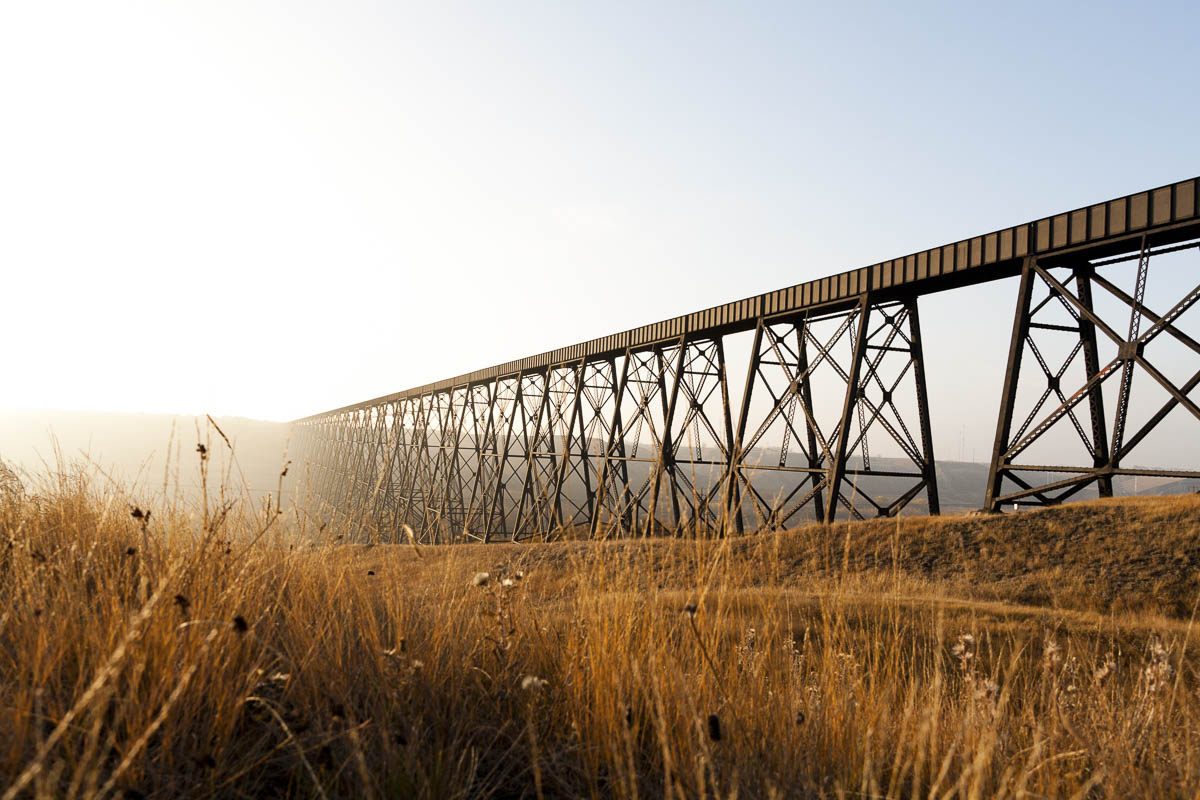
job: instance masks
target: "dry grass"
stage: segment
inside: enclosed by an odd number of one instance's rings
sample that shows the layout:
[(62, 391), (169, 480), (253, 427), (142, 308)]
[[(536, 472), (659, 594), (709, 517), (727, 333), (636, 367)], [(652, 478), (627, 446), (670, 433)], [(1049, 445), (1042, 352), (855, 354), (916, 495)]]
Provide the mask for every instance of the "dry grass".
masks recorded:
[(300, 516), (163, 510), (135, 519), (126, 500), (70, 473), (24, 497), (9, 493), (0, 504), (0, 783), (5, 797), (736, 797), (1191, 797), (1200, 783), (1200, 701), (1190, 617), (1196, 600), (1194, 544), (1200, 505), (1194, 498), (1099, 504), (998, 520), (904, 520), (723, 540), (449, 547), (339, 545), (344, 531), (306, 529)]

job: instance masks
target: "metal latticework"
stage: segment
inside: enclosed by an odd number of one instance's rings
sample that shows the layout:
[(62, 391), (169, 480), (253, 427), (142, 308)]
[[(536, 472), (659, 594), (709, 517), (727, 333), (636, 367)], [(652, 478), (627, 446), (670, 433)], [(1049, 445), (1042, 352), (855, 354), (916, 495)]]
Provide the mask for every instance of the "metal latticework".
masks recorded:
[[(1071, 258), (1041, 260), (1029, 256), (1024, 264), (985, 504), (987, 510), (998, 511), (1006, 503), (1058, 504), (1096, 483), (1100, 496), (1113, 496), (1113, 479), (1119, 476), (1142, 476), (1154, 478), (1200, 478), (1200, 471), (1122, 467), (1122, 463), (1177, 407), (1189, 412), (1195, 422), (1200, 420), (1200, 407), (1188, 396), (1200, 382), (1200, 367), (1181, 383), (1172, 380), (1147, 352), (1147, 347), (1164, 335), (1182, 344), (1194, 357), (1200, 355), (1200, 344), (1176, 324), (1200, 299), (1200, 284), (1187, 292), (1161, 317), (1144, 305), (1151, 251), (1143, 243), (1131, 297), (1101, 271), (1126, 259), (1107, 260), (1099, 264)], [(1030, 463), (1018, 459), (1068, 421), (1089, 458), (1090, 464), (1063, 463), (1061, 445), (1050, 449), (1060, 457), (1055, 463)], [(1144, 373), (1166, 392), (1165, 402), (1127, 438), (1134, 373)], [(1033, 357), (1046, 386), (1014, 431), (1014, 414), (1026, 352)], [(1129, 309), (1128, 333), (1123, 335), (1098, 312), (1092, 287), (1099, 287), (1109, 300)], [(1102, 392), (1110, 378), (1120, 375), (1110, 442)], [(1057, 366), (1048, 361), (1038, 340), (1065, 337), (1072, 343)], [(1098, 333), (1114, 355), (1104, 364), (1098, 358)], [(1091, 423), (1085, 427), (1079, 416), (1080, 406), (1087, 404)], [(1066, 319), (1056, 322), (1043, 319), (1053, 310)], [(1152, 326), (1141, 332), (1141, 317), (1149, 318)], [(1035, 302), (1035, 291), (1045, 295)]]
[[(1185, 292), (1161, 315), (1146, 304), (1152, 259), (1194, 246), (1200, 235), (1200, 179), (1192, 179), (534, 356), (300, 420), (294, 425), (312, 489), (325, 510), (392, 537), (409, 527), (422, 542), (538, 538), (565, 533), (612, 536), (663, 533), (719, 534), (837, 519), (896, 515), (906, 507), (937, 514), (940, 507), (917, 298), (925, 294), (1019, 276), (1020, 285), (984, 507), (995, 511), (1007, 503), (1059, 503), (1094, 485), (1106, 497), (1123, 477), (1200, 478), (1200, 471), (1130, 467), (1129, 454), (1168, 419), (1200, 421), (1200, 409), (1191, 395), (1200, 381), (1200, 369), (1171, 375), (1181, 358), (1200, 356), (1200, 345), (1179, 323), (1200, 297), (1200, 286)], [(1144, 388), (1157, 386), (1166, 398), (1144, 419), (1131, 426), (1131, 410)], [(1181, 353), (1168, 370), (1148, 347), (1169, 339)], [(1137, 261), (1137, 272), (1127, 294), (1110, 270)], [(737, 335), (752, 337), (748, 358), (730, 360)], [(1106, 410), (1104, 386), (1119, 373), (1117, 387)], [(1031, 464), (1025, 460), (1049, 447), (1054, 458)], [(1063, 430), (1080, 455), (1063, 451)]]

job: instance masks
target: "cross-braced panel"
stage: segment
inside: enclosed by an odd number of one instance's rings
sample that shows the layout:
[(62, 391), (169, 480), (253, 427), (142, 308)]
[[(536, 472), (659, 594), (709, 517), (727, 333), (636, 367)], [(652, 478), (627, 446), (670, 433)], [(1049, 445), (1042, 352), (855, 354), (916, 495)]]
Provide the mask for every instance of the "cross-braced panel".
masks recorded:
[[(734, 470), (734, 502), (731, 509), (740, 528), (749, 516), (753, 527), (779, 528), (805, 519), (823, 519), (829, 465), (833, 463), (826, 428), (831, 430), (837, 421), (822, 420), (813, 400), (812, 381), (823, 360), (837, 347), (849, 330), (850, 318), (843, 319), (823, 340), (824, 353), (810, 363), (807, 329), (812, 323), (806, 317), (763, 321), (756, 330), (738, 430), (739, 451)], [(766, 445), (779, 442), (778, 453), (771, 453)], [(751, 402), (758, 398), (760, 411)]]
[(457, 387), (435, 395), (438, 420), (438, 446), (434, 455), (435, 461), (434, 474), (440, 501), (437, 511), (436, 535), (437, 541), (450, 542), (457, 540), (464, 530), (467, 498), (469, 498), (470, 460), (473, 445), (469, 440), (469, 432), (464, 423), (468, 407), (468, 395), (466, 387)]
[[(1010, 503), (1057, 504), (1087, 491), (1112, 497), (1115, 483), (1131, 477), (1170, 479), (1200, 478), (1198, 470), (1143, 469), (1130, 463), (1131, 454), (1171, 416), (1199, 433), (1200, 409), (1190, 395), (1200, 382), (1200, 346), (1195, 337), (1196, 318), (1187, 314), (1200, 299), (1200, 286), (1158, 294), (1171, 305), (1161, 314), (1151, 309), (1146, 287), (1152, 286), (1152, 251), (1145, 242), (1138, 256), (1091, 262), (1079, 259), (1039, 260), (1030, 257), (1024, 265), (985, 505), (991, 511)], [(1175, 258), (1192, 249), (1195, 245), (1169, 248)]]
[(565, 459), (571, 425), (574, 423), (581, 365), (571, 364), (548, 368), (537, 387), (543, 391), (538, 405), (536, 392), (526, 393), (534, 426), (529, 436), (528, 467), (528, 480), (522, 504), (519, 525), (522, 537), (533, 535), (547, 536), (559, 529), (562, 516), (563, 498), (560, 490), (561, 466)]
[[(521, 380), (519, 375), (497, 379), (492, 390), (492, 403), (489, 414), (488, 433), (485, 439), (489, 446), (483, 449), (482, 458), (488, 465), (489, 485), (483, 488), (487, 512), (484, 534), (485, 539), (509, 537), (515, 525), (515, 514), (519, 504), (524, 462), (519, 428)], [(510, 451), (515, 457), (510, 461)]]
[[(870, 304), (865, 300), (848, 311), (762, 321), (756, 331), (748, 379), (739, 422), (739, 457), (734, 467), (733, 504), (740, 524), (772, 528), (785, 527), (807, 519), (832, 520), (841, 512), (855, 518), (896, 515), (923, 492), (932, 514), (939, 510), (929, 431), (920, 335), (915, 301)], [(836, 396), (843, 397), (840, 407), (827, 401)], [(871, 441), (876, 441), (876, 458), (872, 460)]]
[(654, 512), (658, 508), (659, 465), (663, 449), (663, 435), (667, 415), (668, 393), (666, 383), (667, 361), (681, 353), (677, 345), (629, 352), (623, 362), (617, 403), (602, 466), (597, 495), (597, 528), (607, 536), (649, 531), (657, 521)]
[(511, 417), (501, 475), (500, 488), (506, 513), (505, 522), (510, 537), (515, 540), (538, 535), (544, 532), (539, 523), (551, 516), (544, 494), (535, 489), (534, 462), (544, 446), (541, 423), (547, 398), (546, 377), (544, 370), (522, 374), (518, 380), (518, 391)]
[[(861, 344), (858, 381), (853, 400), (854, 414), (843, 418), (839, 431), (846, 476), (841, 484), (832, 483), (838, 502), (853, 516), (893, 516), (924, 492), (929, 512), (939, 511), (930, 436), (925, 380), (916, 302), (911, 301), (874, 305), (858, 324), (866, 330), (851, 328)], [(873, 462), (869, 444), (873, 436), (878, 455)], [(886, 461), (878, 457), (879, 452), (899, 453)], [(841, 377), (849, 377), (838, 368)]]
[(617, 384), (615, 359), (586, 362), (579, 366), (578, 389), (572, 408), (572, 417), (564, 428), (557, 487), (555, 493), (559, 499), (555, 526), (561, 530), (586, 529), (592, 524), (595, 512), (595, 494), (605, 446), (609, 439), (616, 404)]
[(436, 471), (439, 437), (436, 401), (434, 395), (424, 395), (419, 398), (414, 411), (412, 474), (410, 484), (409, 509), (412, 516), (411, 523), (420, 541), (430, 541), (431, 532), (436, 528), (437, 515), (440, 493), (436, 486)]
[(727, 480), (733, 445), (733, 433), (726, 379), (723, 341), (719, 338), (711, 339), (685, 340), (676, 359), (667, 360), (667, 378), (672, 390), (667, 405), (668, 425), (659, 480), (667, 483), (666, 490), (670, 492), (670, 520), (673, 531), (722, 532), (728, 504)]
[(474, 384), (467, 389), (459, 440), (459, 460), (462, 465), (462, 474), (464, 513), (462, 532), (464, 537), (475, 540), (487, 541), (490, 525), (489, 518), (496, 479), (497, 459), (496, 435), (491, 425), (494, 383)]

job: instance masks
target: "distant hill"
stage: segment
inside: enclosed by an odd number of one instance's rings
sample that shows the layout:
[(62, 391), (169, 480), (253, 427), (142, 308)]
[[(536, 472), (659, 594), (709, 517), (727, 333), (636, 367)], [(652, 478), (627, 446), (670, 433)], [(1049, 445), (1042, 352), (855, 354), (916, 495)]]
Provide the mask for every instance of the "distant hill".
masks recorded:
[(219, 476), (228, 466), (231, 485), (239, 489), (244, 484), (254, 496), (275, 491), (287, 442), (288, 424), (234, 417), (216, 418), (215, 422), (234, 447), (235, 461), (230, 461), (227, 448), (216, 431), (209, 428), (204, 417), (177, 415), (33, 410), (0, 413), (0, 458), (30, 473), (41, 473), (62, 463), (90, 463), (121, 484), (161, 490), (165, 477), (172, 490), (177, 487), (186, 493), (198, 488), (200, 473), (196, 445), (207, 437), (212, 453), (212, 475)]
[[(236, 488), (247, 487), (253, 497), (276, 491), (288, 440), (289, 424), (236, 417), (224, 417), (214, 420), (233, 445), (237, 464), (229, 464), (228, 449), (214, 430), (208, 430), (205, 418), (183, 415), (55, 411), (0, 412), (0, 458), (34, 474), (58, 463), (58, 452), (67, 463), (87, 460), (121, 483), (161, 490), (166, 469), (169, 488), (190, 492), (198, 487), (200, 465), (195, 445), (207, 434), (212, 450), (215, 476), (230, 466), (230, 484)], [(938, 482), (943, 513), (960, 513), (981, 507), (988, 473), (988, 464), (943, 460), (938, 462)], [(1118, 495), (1185, 494), (1200, 490), (1200, 481), (1164, 478), (1119, 478), (1114, 486)], [(759, 469), (753, 473), (756, 488), (767, 497), (787, 489), (798, 474)], [(874, 496), (894, 498), (912, 482), (871, 477), (860, 485)], [(876, 470), (912, 471), (911, 463), (904, 459), (875, 457), (871, 463)], [(757, 448), (750, 460), (765, 464), (779, 464), (779, 448)], [(928, 513), (923, 495), (907, 507), (906, 515)], [(284, 490), (291, 492), (302, 480), (301, 470), (290, 471)], [(1080, 501), (1097, 497), (1094, 486), (1076, 496)], [(1031, 475), (1031, 479), (1048, 482), (1060, 476)], [(788, 455), (788, 466), (799, 466), (796, 452)], [(697, 474), (699, 484), (712, 478)]]

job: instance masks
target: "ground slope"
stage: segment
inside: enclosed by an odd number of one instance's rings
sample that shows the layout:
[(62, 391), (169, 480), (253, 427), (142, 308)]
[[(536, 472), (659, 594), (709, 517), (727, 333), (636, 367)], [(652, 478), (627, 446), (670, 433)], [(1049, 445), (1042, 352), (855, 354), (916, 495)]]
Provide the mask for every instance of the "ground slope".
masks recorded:
[[(948, 597), (1111, 613), (1147, 612), (1187, 619), (1200, 596), (1200, 495), (1109, 499), (993, 516), (921, 517), (809, 526), (777, 534), (744, 536), (728, 541), (729, 557), (747, 586), (806, 587), (816, 582), (847, 575), (896, 578)], [(599, 547), (587, 542), (562, 542), (455, 546), (453, 555), (444, 549), (422, 548), (423, 558), (415, 558), (406, 546), (348, 550), (370, 569), (402, 564), (408, 581), (425, 571), (444, 570), (448, 558), (460, 572), (485, 571), (502, 562), (568, 576), (577, 560), (608, 559), (638, 565), (623, 576), (628, 588), (659, 589), (674, 586), (717, 544), (663, 539), (610, 541)]]

